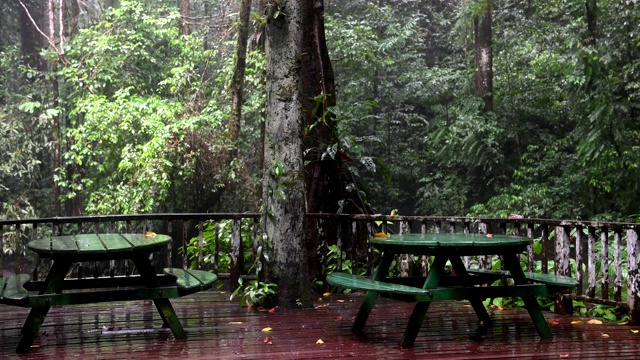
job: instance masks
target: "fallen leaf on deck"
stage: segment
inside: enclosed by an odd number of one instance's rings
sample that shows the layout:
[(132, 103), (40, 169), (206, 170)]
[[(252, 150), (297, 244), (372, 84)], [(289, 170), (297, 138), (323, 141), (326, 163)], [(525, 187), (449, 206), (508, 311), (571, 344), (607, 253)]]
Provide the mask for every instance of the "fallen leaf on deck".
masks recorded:
[(332, 294), (329, 292), (325, 292), (323, 295), (323, 297), (330, 297)]
[(343, 303), (346, 301), (344, 300), (340, 299), (342, 300), (337, 300), (338, 303)]
[(635, 334), (636, 334), (640, 331), (639, 330), (631, 329), (630, 331)]
[(609, 338), (609, 335), (604, 333), (600, 336), (603, 338)]
[(266, 311), (269, 313), (276, 313), (277, 309), (277, 307), (274, 307), (268, 310)]
[(504, 308), (500, 306), (498, 306), (498, 310), (500, 311), (504, 310)]
[(317, 344), (324, 344), (324, 341), (322, 339), (318, 339), (316, 343)]
[(559, 354), (559, 358), (569, 358), (569, 354)]
[(560, 323), (557, 321), (552, 319), (548, 319), (547, 322), (551, 325), (557, 325)]
[(579, 321), (572, 321), (571, 324), (574, 325), (582, 325), (583, 323), (583, 321), (581, 321), (577, 320)]
[(337, 320), (341, 320), (344, 318), (341, 316), (336, 316), (335, 319)]
[(157, 235), (153, 232), (149, 231), (148, 230), (145, 234), (146, 237), (154, 237)]
[(236, 325), (241, 324), (243, 323), (238, 321), (236, 322), (230, 322), (227, 324), (232, 325)]
[(272, 344), (272, 340), (268, 335), (263, 341), (263, 342), (268, 344)]
[(326, 309), (327, 306), (325, 305), (319, 305), (315, 307), (315, 309), (322, 310)]
[(594, 324), (598, 325), (602, 324), (602, 321), (596, 319), (592, 319), (586, 322), (589, 324)]
[(372, 235), (375, 237), (383, 237), (381, 238), (389, 237), (389, 235), (383, 232), (379, 232)]
[(272, 328), (270, 327), (265, 327), (267, 328), (263, 328), (262, 331), (263, 332), (267, 332), (272, 331)]
[(627, 325), (628, 321), (623, 321), (625, 322), (619, 322), (618, 325)]

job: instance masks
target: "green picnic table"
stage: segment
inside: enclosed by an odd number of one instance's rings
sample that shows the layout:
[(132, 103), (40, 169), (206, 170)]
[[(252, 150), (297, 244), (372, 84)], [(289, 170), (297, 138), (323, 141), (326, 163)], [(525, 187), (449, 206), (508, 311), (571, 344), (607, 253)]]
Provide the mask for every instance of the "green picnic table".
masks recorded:
[[(342, 273), (334, 273), (327, 276), (328, 283), (348, 288), (368, 291), (353, 323), (352, 331), (357, 332), (362, 331), (379, 294), (400, 300), (416, 302), (400, 344), (405, 347), (412, 347), (424, 320), (429, 306), (433, 301), (464, 300), (469, 301), (479, 320), (488, 326), (492, 321), (483, 303), (484, 299), (498, 297), (521, 297), (537, 331), (542, 338), (550, 338), (552, 334), (535, 296), (545, 296), (555, 291), (576, 287), (578, 282), (571, 278), (546, 274), (523, 273), (518, 256), (531, 244), (532, 239), (500, 235), (446, 233), (448, 234), (406, 234), (372, 238), (370, 242), (382, 252), (381, 262), (372, 278)], [(389, 277), (389, 268), (395, 257), (400, 254), (411, 254), (433, 256), (433, 262), (427, 277), (399, 278)], [(504, 270), (486, 271), (480, 269), (467, 269), (461, 256), (498, 255), (503, 259)], [(512, 278), (513, 285), (486, 286), (502, 278)], [(447, 275), (445, 270), (446, 262), (450, 262), (454, 276)]]
[[(51, 306), (130, 300), (153, 300), (165, 326), (170, 328), (174, 336), (179, 339), (185, 339), (186, 335), (169, 299), (179, 297), (210, 288), (217, 279), (216, 275), (205, 271), (165, 268), (163, 274), (157, 275), (150, 259), (151, 254), (160, 250), (172, 240), (168, 235), (122, 234), (82, 234), (78, 235), (45, 237), (28, 243), (26, 247), (38, 254), (40, 258), (49, 258), (54, 261), (45, 281), (30, 281), (29, 274), (17, 274), (6, 279), (0, 279), (0, 303), (32, 308), (22, 328), (22, 336), (16, 351), (24, 352), (30, 349)], [(65, 279), (71, 268), (73, 263), (131, 259), (138, 271), (139, 275), (131, 276), (119, 276), (79, 279)]]

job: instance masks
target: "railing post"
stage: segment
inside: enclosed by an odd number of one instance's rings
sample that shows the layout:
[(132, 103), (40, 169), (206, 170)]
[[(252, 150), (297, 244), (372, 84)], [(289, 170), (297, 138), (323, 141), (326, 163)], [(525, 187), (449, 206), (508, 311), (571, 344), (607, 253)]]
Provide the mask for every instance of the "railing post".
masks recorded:
[(542, 246), (541, 257), (541, 269), (542, 273), (547, 274), (548, 274), (548, 242), (549, 234), (548, 225), (544, 224), (542, 226), (541, 232), (542, 230), (541, 239)]
[(640, 247), (640, 243), (638, 237), (638, 231), (635, 229), (627, 229), (627, 253), (628, 275), (628, 289), (627, 300), (629, 308), (629, 324), (634, 325), (640, 325)]
[(614, 254), (613, 258), (614, 264), (614, 301), (618, 302), (622, 302), (622, 285), (623, 281), (622, 274), (622, 268), (621, 245), (621, 228), (614, 228)]
[(584, 263), (583, 254), (583, 230), (582, 226), (577, 226), (575, 234), (575, 241), (576, 263), (576, 279), (578, 282), (578, 286), (576, 290), (576, 295), (582, 295), (583, 293)]
[[(528, 260), (527, 269), (529, 272), (533, 272), (535, 259), (534, 257), (534, 253), (533, 244), (532, 244), (527, 247), (528, 256)], [(533, 239), (534, 235), (534, 224), (532, 223), (528, 223), (527, 226), (527, 236), (529, 239)]]
[[(570, 226), (555, 226), (555, 271), (556, 275), (569, 276), (571, 271), (570, 266), (570, 243), (569, 238), (570, 230)], [(573, 312), (572, 300), (562, 293), (559, 293), (555, 300), (555, 313), (562, 314), (572, 314)]]
[(231, 257), (230, 282), (230, 291), (233, 292), (237, 289), (239, 285), (238, 283), (241, 276), (243, 263), (242, 239), (241, 228), (241, 219), (234, 217), (232, 225)]
[(588, 285), (587, 296), (593, 298), (595, 297), (596, 289), (596, 232), (595, 227), (589, 226), (588, 231), (589, 234), (588, 237)]
[(602, 286), (601, 293), (602, 299), (609, 299), (609, 260), (608, 235), (608, 228), (602, 226), (601, 231), (601, 259), (600, 257), (602, 275), (601, 282)]

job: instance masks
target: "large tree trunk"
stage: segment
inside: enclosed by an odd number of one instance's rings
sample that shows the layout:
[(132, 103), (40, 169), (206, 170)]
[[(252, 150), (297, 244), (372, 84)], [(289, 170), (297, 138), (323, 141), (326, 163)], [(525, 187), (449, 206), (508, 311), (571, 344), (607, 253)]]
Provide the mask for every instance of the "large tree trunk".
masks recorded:
[(303, 30), (301, 26), (305, 1), (292, 0), (284, 1), (269, 0), (266, 5), (266, 47), (267, 105), (264, 154), (265, 160), (263, 183), (263, 220), (264, 232), (271, 247), (268, 268), (267, 280), (278, 284), (278, 305), (287, 308), (294, 307), (298, 301), (305, 306), (311, 306), (310, 282), (308, 276), (307, 253), (304, 240), (305, 198), (304, 166), (302, 149), (304, 116), (301, 70)]
[(476, 84), (476, 95), (484, 100), (484, 112), (493, 112), (493, 83), (492, 62), (493, 58), (492, 51), (492, 0), (487, 0), (485, 7), (480, 15), (477, 16), (474, 20), (475, 46)]

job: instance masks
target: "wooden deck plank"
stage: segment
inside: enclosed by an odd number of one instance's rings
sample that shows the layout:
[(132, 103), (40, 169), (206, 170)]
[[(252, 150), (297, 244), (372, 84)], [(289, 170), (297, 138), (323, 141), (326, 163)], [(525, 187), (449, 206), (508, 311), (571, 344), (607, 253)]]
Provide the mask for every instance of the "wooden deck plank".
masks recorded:
[[(315, 305), (326, 305), (324, 309), (278, 311), (274, 314), (241, 308), (236, 301), (229, 302), (229, 293), (207, 291), (171, 301), (189, 337), (186, 341), (174, 339), (169, 330), (161, 328), (162, 323), (153, 304), (141, 301), (57, 307), (52, 308), (43, 325), (36, 349), (29, 354), (17, 356), (14, 351), (19, 339), (19, 331), (29, 309), (0, 305), (0, 359), (51, 359), (78, 358), (122, 359), (126, 358), (147, 359), (167, 358), (182, 359), (235, 359), (248, 358), (272, 359), (371, 358), (402, 359), (434, 357), (452, 359), (496, 358), (511, 359), (531, 358), (535, 359), (582, 358), (601, 359), (611, 357), (632, 359), (640, 357), (640, 333), (633, 333), (634, 328), (609, 322), (599, 325), (590, 325), (582, 318), (544, 313), (552, 322), (553, 339), (540, 339), (526, 311), (519, 309), (489, 309), (495, 324), (484, 335), (476, 333), (478, 320), (467, 302), (433, 303), (413, 349), (404, 349), (398, 346), (413, 304), (381, 299), (373, 310), (362, 335), (356, 336), (351, 331), (351, 322), (363, 297), (359, 294), (333, 296)], [(584, 321), (582, 325), (570, 324), (577, 320)], [(273, 328), (269, 333), (261, 331), (267, 327)], [(321, 338), (325, 344), (315, 344)]]

